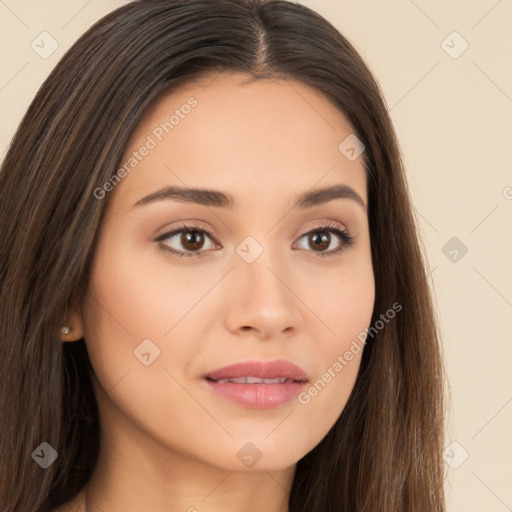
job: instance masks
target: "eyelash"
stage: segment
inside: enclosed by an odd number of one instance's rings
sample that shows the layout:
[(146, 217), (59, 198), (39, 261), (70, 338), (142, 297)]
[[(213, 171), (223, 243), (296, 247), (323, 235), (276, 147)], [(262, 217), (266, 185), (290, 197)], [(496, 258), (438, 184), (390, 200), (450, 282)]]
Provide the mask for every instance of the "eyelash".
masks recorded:
[[(306, 232), (300, 238), (300, 239), (312, 233), (327, 232), (332, 232), (339, 236), (343, 242), (339, 248), (326, 252), (320, 252), (312, 251), (316, 257), (328, 257), (337, 255), (353, 245), (355, 241), (355, 237), (351, 236), (347, 230), (332, 224), (324, 224)], [(162, 235), (154, 241), (160, 242), (182, 232), (197, 232), (208, 235), (214, 242), (218, 243), (214, 234), (208, 230), (195, 225), (182, 225), (177, 229)], [(190, 252), (184, 252), (173, 249), (163, 244), (158, 245), (166, 252), (174, 254), (181, 257), (201, 257), (204, 251)]]

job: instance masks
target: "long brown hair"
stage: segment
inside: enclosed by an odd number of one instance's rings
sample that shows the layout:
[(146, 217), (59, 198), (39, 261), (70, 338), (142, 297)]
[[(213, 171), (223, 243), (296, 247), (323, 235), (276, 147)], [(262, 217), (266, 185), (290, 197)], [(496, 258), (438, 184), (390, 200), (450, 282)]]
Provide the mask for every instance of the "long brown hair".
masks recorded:
[[(0, 509), (5, 512), (41, 512), (50, 510), (71, 499), (85, 486), (97, 462), (99, 437), (98, 409), (90, 378), (91, 367), (84, 340), (62, 344), (58, 334), (67, 310), (78, 305), (86, 292), (90, 261), (106, 201), (95, 198), (94, 191), (114, 175), (129, 137), (150, 104), (163, 92), (172, 90), (208, 72), (241, 71), (258, 78), (273, 77), (298, 80), (319, 90), (345, 114), (365, 147), (369, 224), (376, 293), (372, 324), (396, 302), (403, 309), (374, 336), (368, 337), (355, 386), (342, 414), (324, 439), (298, 462), (288, 505), (293, 512), (443, 512), (445, 508), (443, 467), (441, 457), (443, 438), (443, 371), (438, 329), (423, 255), (395, 133), (377, 83), (358, 53), (333, 25), (305, 6), (282, 0), (140, 0), (124, 5), (98, 21), (69, 49), (40, 88), (18, 128), (0, 170), (0, 222), (2, 241), (0, 248), (0, 411)], [(45, 470), (34, 462), (32, 453), (44, 441), (57, 451), (59, 457)]]

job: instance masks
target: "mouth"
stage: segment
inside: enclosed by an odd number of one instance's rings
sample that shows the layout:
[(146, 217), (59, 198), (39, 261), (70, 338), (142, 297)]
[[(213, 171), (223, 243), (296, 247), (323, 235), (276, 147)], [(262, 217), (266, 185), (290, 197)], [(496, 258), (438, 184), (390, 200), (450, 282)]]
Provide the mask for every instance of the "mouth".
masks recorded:
[[(308, 378), (306, 372), (298, 366), (286, 360), (282, 360), (262, 361), (254, 360), (237, 363), (212, 371), (205, 376), (206, 378), (217, 381), (227, 379), (238, 383), (261, 384), (263, 380), (270, 384), (280, 383), (277, 379), (288, 379), (294, 381), (305, 382)], [(247, 380), (238, 382), (234, 379), (245, 379)]]
[(242, 406), (254, 409), (267, 409), (280, 406), (293, 401), (303, 389), (309, 380), (306, 373), (299, 367), (287, 361), (280, 360), (271, 362), (259, 361), (249, 361), (228, 366), (209, 373), (204, 379), (210, 389), (216, 395)]
[(244, 377), (213, 379), (209, 377), (205, 378), (209, 381), (219, 383), (226, 383), (231, 382), (237, 384), (277, 384), (281, 384), (297, 382), (307, 382), (308, 379), (298, 380), (291, 378), (285, 377), (267, 378), (263, 378), (255, 376), (244, 376)]

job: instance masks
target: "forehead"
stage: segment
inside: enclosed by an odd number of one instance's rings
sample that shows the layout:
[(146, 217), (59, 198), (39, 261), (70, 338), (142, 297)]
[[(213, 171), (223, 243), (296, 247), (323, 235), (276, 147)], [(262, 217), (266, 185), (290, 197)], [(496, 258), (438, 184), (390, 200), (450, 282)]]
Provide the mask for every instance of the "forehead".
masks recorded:
[(366, 181), (362, 157), (350, 162), (338, 149), (341, 142), (354, 131), (346, 117), (320, 92), (300, 82), (283, 79), (250, 80), (249, 75), (238, 73), (209, 74), (196, 81), (161, 95), (147, 111), (132, 134), (119, 164), (129, 170), (114, 191), (115, 200), (133, 204), (138, 198), (162, 185), (178, 185), (184, 187), (221, 188), (236, 197), (249, 190), (263, 198), (268, 195), (277, 200), (284, 190), (302, 192), (318, 183), (322, 186), (339, 183), (347, 184), (357, 190), (366, 202)]

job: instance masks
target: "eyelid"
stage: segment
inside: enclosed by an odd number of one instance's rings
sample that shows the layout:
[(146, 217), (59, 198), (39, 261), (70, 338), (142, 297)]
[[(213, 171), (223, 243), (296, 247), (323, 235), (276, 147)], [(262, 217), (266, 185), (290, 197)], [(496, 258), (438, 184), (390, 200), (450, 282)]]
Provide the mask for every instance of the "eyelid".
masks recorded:
[[(320, 225), (312, 227), (301, 234), (296, 240), (299, 241), (306, 236), (312, 233), (319, 232), (327, 232), (334, 233), (335, 236), (342, 240), (341, 246), (335, 249), (328, 251), (305, 251), (312, 253), (317, 257), (325, 257), (334, 256), (344, 251), (354, 244), (356, 236), (350, 234), (347, 228), (340, 224), (329, 221), (323, 221)], [(160, 242), (176, 235), (182, 232), (191, 232), (196, 231), (205, 234), (211, 239), (214, 244), (221, 245), (215, 232), (196, 223), (198, 221), (192, 221), (197, 224), (191, 224), (183, 223), (160, 235), (155, 240), (155, 242)], [(179, 256), (190, 257), (202, 257), (212, 249), (201, 250), (197, 251), (182, 251), (171, 248), (164, 244), (159, 244), (162, 250)]]
[[(182, 232), (191, 232), (196, 231), (207, 235), (215, 244), (220, 245), (215, 232), (196, 223), (198, 221), (191, 221), (196, 224), (188, 224), (185, 222), (158, 236), (155, 240), (157, 243), (170, 238)], [(187, 252), (169, 248), (167, 245), (160, 243), (160, 247), (165, 251), (176, 255), (198, 257), (204, 256), (205, 250)]]
[(342, 239), (342, 245), (334, 250), (326, 251), (306, 251), (313, 253), (315, 257), (328, 257), (338, 255), (346, 250), (355, 243), (356, 236), (351, 234), (345, 226), (331, 221), (325, 221), (320, 225), (309, 229), (297, 239), (300, 240), (311, 233), (318, 232), (333, 232), (338, 238)]
[(155, 241), (167, 238), (173, 234), (182, 230), (191, 230), (203, 231), (208, 232), (215, 236), (216, 236), (215, 232), (211, 229), (205, 225), (203, 225), (203, 222), (195, 219), (191, 219), (186, 221), (178, 221), (178, 224), (174, 224), (170, 229), (167, 225), (157, 230), (153, 236)]

